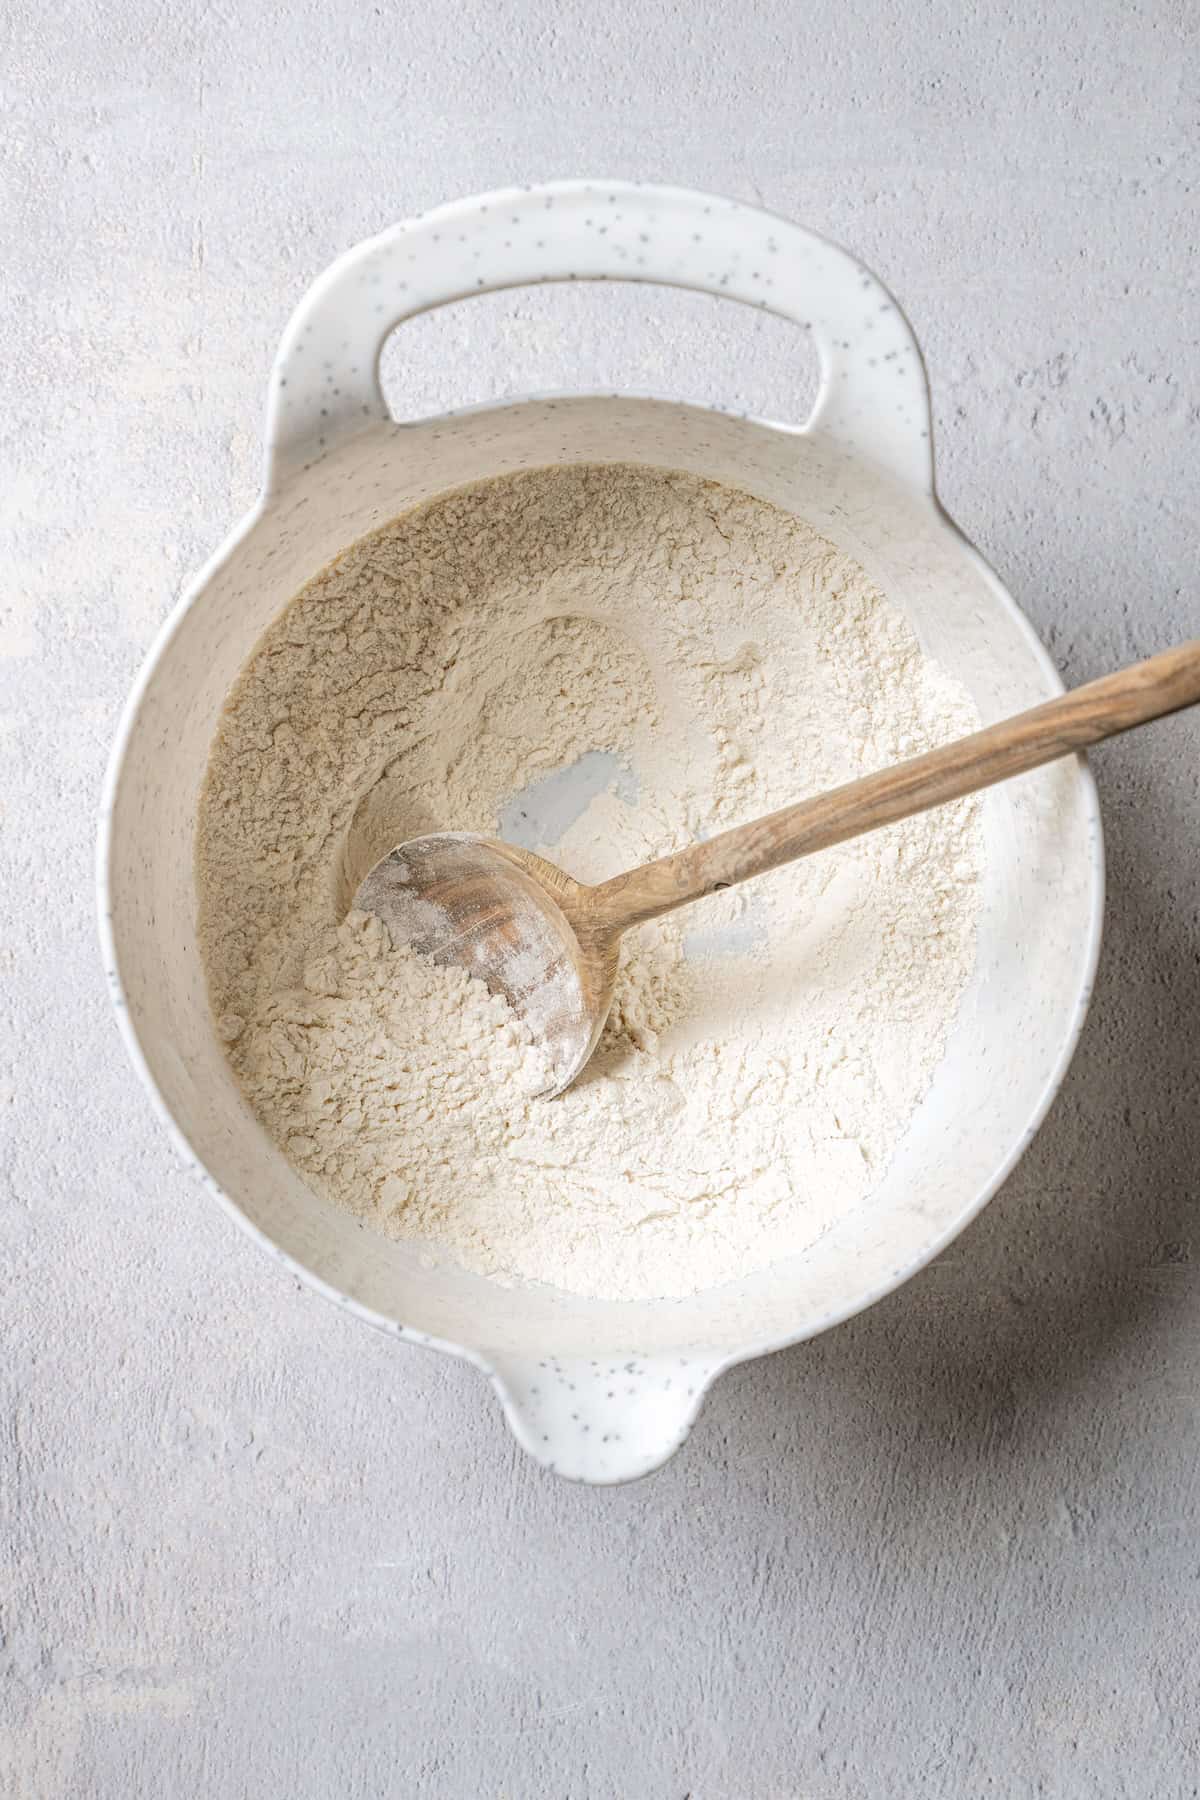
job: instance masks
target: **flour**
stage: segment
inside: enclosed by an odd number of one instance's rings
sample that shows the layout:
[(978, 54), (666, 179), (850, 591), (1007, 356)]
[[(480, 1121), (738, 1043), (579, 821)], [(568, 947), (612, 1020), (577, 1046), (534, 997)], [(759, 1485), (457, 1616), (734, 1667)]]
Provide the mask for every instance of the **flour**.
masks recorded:
[(198, 833), (201, 938), (217, 1025), (251, 1106), (316, 1192), (435, 1255), (502, 1280), (535, 1279), (580, 1294), (630, 1298), (689, 1294), (799, 1252), (875, 1189), (937, 1065), (973, 962), (983, 860), (977, 801), (963, 801), (830, 851), (630, 933), (609, 1026), (585, 1078), (555, 1101), (533, 1098), (545, 1077), (537, 1046), (503, 1001), (461, 971), (439, 969), (394, 946), (377, 920), (345, 911), (361, 875), (396, 842), (437, 828), (507, 835), (592, 881), (971, 730), (979, 723), (966, 693), (921, 654), (911, 629), (854, 562), (801, 523), (746, 495), (686, 476), (621, 466), (533, 471), (443, 496), (360, 543), (310, 583), (269, 630), (233, 691), (212, 754)]

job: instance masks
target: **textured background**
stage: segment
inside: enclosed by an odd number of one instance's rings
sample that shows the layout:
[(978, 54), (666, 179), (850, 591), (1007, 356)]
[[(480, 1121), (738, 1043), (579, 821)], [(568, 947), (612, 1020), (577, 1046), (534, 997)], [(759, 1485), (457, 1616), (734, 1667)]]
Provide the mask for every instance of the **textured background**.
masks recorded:
[[(1177, 720), (1096, 756), (1109, 833), (1111, 900), (1101, 982), (1082, 1048), (1048, 1126), (984, 1218), (916, 1282), (830, 1337), (724, 1378), (681, 1455), (648, 1484), (601, 1493), (564, 1486), (515, 1451), (481, 1377), (357, 1327), (262, 1259), (176, 1166), (121, 1053), (99, 978), (91, 904), (93, 820), (120, 700), (179, 586), (253, 497), (265, 371), (284, 318), (310, 277), (358, 237), (446, 197), (559, 173), (664, 177), (762, 201), (846, 241), (879, 270), (909, 308), (932, 370), (943, 499), (1008, 579), (1075, 682), (1198, 629), (1200, 43), (1188, 0), (1017, 9), (913, 0), (715, 0), (375, 5), (12, 1), (4, 8), (0, 287), (7, 372), (0, 493), (0, 1220), (3, 1266), (0, 1794), (42, 1797), (243, 1795), (772, 1800), (1196, 1795), (1200, 1790), (1200, 1108), (1200, 719)], [(553, 290), (488, 298), (413, 325), (388, 357), (394, 403), (411, 412), (529, 388), (631, 385), (799, 417), (812, 379), (795, 334), (778, 322), (659, 291)]]

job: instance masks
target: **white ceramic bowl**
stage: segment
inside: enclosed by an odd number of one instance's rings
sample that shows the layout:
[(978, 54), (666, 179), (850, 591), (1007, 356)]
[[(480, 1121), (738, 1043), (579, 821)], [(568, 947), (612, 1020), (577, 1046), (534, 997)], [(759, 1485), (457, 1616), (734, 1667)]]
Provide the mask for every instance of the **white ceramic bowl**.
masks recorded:
[[(312, 1195), (247, 1110), (213, 1030), (196, 942), (193, 837), (205, 761), (228, 689), (268, 623), (314, 573), (359, 537), (440, 491), (523, 467), (575, 461), (636, 461), (734, 484), (802, 518), (854, 557), (913, 623), (923, 647), (968, 687), (985, 724), (1061, 691), (1055, 670), (1014, 601), (938, 506), (933, 489), (928, 388), (918, 349), (903, 314), (873, 276), (841, 249), (778, 217), (700, 194), (620, 183), (565, 182), (464, 200), (396, 227), (346, 254), (311, 287), (287, 328), (270, 384), (266, 477), (260, 501), (190, 586), (147, 658), (122, 721), (107, 780), (100, 848), (100, 905), (105, 963), (129, 1053), (175, 1143), (236, 1220), (287, 1267), (373, 1325), (467, 1358), (490, 1376), (520, 1444), (551, 1469), (592, 1483), (625, 1480), (658, 1467), (683, 1440), (710, 1382), (729, 1365), (815, 1335), (878, 1299), (926, 1264), (985, 1204), (1029, 1142), (1062, 1078), (1084, 1018), (1099, 942), (1104, 872), (1096, 794), (1082, 761), (1063, 762), (991, 791), (984, 802), (988, 867), (977, 966), (942, 1066), (878, 1192), (804, 1254), (747, 1280), (682, 1301), (616, 1304), (503, 1287), (461, 1272), (422, 1269), (414, 1247), (389, 1241)], [(769, 308), (813, 335), (823, 378), (813, 417), (800, 429), (654, 399), (602, 395), (529, 399), (407, 425), (390, 419), (376, 374), (383, 340), (404, 317), (485, 290), (544, 281), (613, 278), (674, 283)]]

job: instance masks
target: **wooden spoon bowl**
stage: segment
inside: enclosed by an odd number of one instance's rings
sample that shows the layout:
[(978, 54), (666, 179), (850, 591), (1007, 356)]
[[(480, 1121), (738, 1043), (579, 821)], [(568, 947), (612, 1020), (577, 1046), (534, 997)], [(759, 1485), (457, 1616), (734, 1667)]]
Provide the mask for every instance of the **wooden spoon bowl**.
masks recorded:
[(396, 945), (403, 944), (439, 963), (457, 964), (483, 979), (492, 991), (502, 993), (517, 1014), (529, 1024), (554, 1073), (543, 1093), (549, 1098), (571, 1084), (594, 1050), (610, 1010), (618, 963), (620, 931), (607, 932), (602, 942), (590, 929), (589, 889), (537, 855), (497, 840), (468, 834), (437, 833), (404, 842), (375, 865), (356, 892), (353, 907), (380, 917)]

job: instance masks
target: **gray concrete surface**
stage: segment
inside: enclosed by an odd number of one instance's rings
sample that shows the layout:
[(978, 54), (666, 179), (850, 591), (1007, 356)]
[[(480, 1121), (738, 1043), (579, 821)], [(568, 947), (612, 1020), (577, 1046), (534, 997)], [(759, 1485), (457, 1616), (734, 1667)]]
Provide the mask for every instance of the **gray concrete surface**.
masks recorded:
[[(1200, 1117), (1200, 720), (1180, 720), (1097, 756), (1111, 848), (1107, 947), (1092, 1019), (1063, 1095), (1032, 1151), (981, 1220), (918, 1281), (826, 1339), (727, 1376), (682, 1454), (652, 1482), (609, 1493), (566, 1487), (520, 1457), (472, 1371), (375, 1337), (272, 1269), (177, 1168), (121, 1053), (98, 975), (91, 899), (93, 815), (116, 712), (159, 619), (254, 491), (265, 371), (284, 318), (308, 279), (357, 237), (445, 197), (557, 173), (661, 176), (763, 201), (847, 241), (879, 269), (909, 307), (932, 369), (943, 498), (1012, 583), (1073, 681), (1197, 630), (1200, 431), (1200, 95), (1196, 14), (1183, 0), (1016, 9), (913, 1), (513, 3), (414, 6), (10, 0), (4, 19), (0, 280), (5, 376), (0, 607), (0, 1218), (3, 1270), (0, 1792), (7, 1796), (367, 1796), (763, 1800), (1196, 1795), (1200, 1790)], [(500, 296), (417, 323), (388, 357), (398, 407), (427, 410), (512, 389), (624, 384), (798, 415), (811, 375), (787, 327), (683, 296), (571, 290)]]

